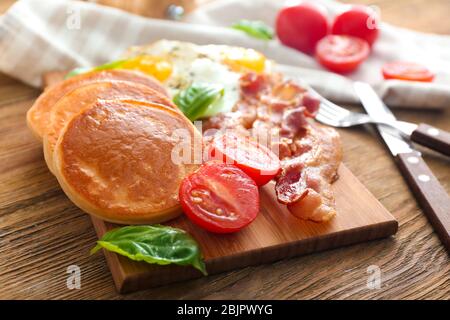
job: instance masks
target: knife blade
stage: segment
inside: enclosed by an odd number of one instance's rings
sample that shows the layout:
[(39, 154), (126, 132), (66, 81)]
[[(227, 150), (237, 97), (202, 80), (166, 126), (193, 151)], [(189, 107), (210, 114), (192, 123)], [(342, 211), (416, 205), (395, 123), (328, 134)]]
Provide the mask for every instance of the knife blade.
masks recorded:
[[(354, 88), (366, 112), (376, 121), (388, 121), (395, 122), (397, 120), (393, 114), (389, 109), (381, 100), (371, 86), (362, 82), (354, 82)], [(401, 134), (394, 129), (380, 125), (376, 125), (381, 136), (393, 155), (395, 156), (400, 153), (406, 153), (414, 151), (413, 147), (409, 141), (403, 138)]]
[[(446, 155), (450, 156), (450, 133), (422, 123), (417, 125), (401, 121), (398, 121), (390, 110), (382, 101), (377, 94), (369, 84), (361, 82), (354, 82), (354, 88), (357, 93), (367, 112), (374, 120), (391, 122), (407, 136), (411, 140), (406, 140), (410, 147), (412, 147), (410, 141), (413, 141)], [(389, 135), (385, 140), (391, 150), (391, 151), (402, 150), (407, 150), (406, 145), (400, 146), (398, 141), (394, 139), (389, 139)], [(385, 137), (385, 132), (389, 132), (393, 135), (398, 137), (399, 136), (392, 132), (395, 131), (391, 129), (389, 130), (380, 130), (381, 136)], [(392, 144), (397, 145), (392, 149), (390, 147)]]
[[(418, 151), (414, 149), (410, 142), (406, 139), (397, 131), (385, 126), (380, 125), (376, 125), (378, 131), (397, 163), (400, 170), (412, 191), (447, 251), (450, 255), (450, 198), (448, 194), (433, 174)], [(369, 84), (362, 82), (355, 82), (353, 87), (367, 113), (376, 120), (383, 120), (396, 121), (395, 116), (383, 102)]]

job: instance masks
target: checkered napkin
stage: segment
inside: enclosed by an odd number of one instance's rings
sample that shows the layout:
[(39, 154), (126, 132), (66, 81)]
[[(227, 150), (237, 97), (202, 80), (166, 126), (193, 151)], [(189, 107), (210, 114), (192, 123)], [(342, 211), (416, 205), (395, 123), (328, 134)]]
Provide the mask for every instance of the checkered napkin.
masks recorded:
[[(244, 1), (240, 0), (214, 0), (185, 17), (183, 23), (139, 17), (116, 9), (85, 2), (54, 0), (22, 0), (14, 4), (6, 14), (0, 17), (0, 71), (34, 86), (42, 85), (42, 74), (49, 71), (64, 70), (82, 66), (95, 66), (118, 58), (129, 46), (149, 43), (161, 38), (194, 42), (200, 44), (227, 44), (254, 48), (277, 62), (281, 71), (292, 77), (304, 80), (326, 97), (338, 103), (358, 103), (352, 88), (352, 80), (361, 80), (371, 83), (388, 105), (393, 107), (432, 108), (450, 108), (450, 37), (419, 33), (383, 24), (379, 38), (369, 59), (355, 72), (347, 77), (324, 71), (313, 58), (281, 45), (276, 39), (268, 42), (252, 38), (241, 32), (227, 27), (240, 19), (257, 19), (273, 25), (276, 13), (283, 6), (283, 1), (271, 0)], [(391, 80), (384, 81), (379, 70), (386, 61), (405, 60), (425, 64), (438, 75), (433, 83), (420, 83)], [(342, 4), (329, 0), (316, 0), (326, 6), (331, 15), (342, 9)]]

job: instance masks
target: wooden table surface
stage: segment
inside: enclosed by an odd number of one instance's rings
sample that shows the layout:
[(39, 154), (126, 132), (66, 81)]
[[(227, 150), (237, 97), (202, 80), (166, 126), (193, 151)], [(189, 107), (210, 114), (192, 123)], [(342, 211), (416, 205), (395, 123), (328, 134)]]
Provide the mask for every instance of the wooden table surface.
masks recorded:
[[(340, 131), (344, 146), (344, 162), (365, 185), (400, 222), (399, 232), (395, 237), (282, 261), (272, 264), (251, 267), (201, 279), (167, 286), (123, 296), (117, 294), (102, 254), (90, 256), (89, 251), (96, 239), (90, 219), (68, 200), (45, 165), (40, 145), (24, 127), (25, 113), (40, 92), (0, 73), (0, 298), (31, 299), (41, 298), (110, 299), (159, 299), (163, 298), (188, 299), (312, 299), (450, 299), (450, 260), (417, 204), (387, 151), (374, 134), (360, 128)], [(359, 1), (379, 5), (384, 21), (422, 31), (450, 34), (450, 21), (447, 17), (450, 7), (449, 0), (427, 0)], [(417, 122), (422, 121), (450, 131), (450, 107), (445, 113), (410, 111), (395, 111), (400, 119)], [(447, 191), (450, 191), (450, 161), (435, 154), (425, 153), (425, 159)], [(81, 289), (69, 290), (66, 285), (67, 269), (71, 264), (81, 267)], [(381, 288), (368, 289), (367, 282), (374, 265), (381, 271)], [(0, 10), (5, 11), (14, 0), (0, 0)]]

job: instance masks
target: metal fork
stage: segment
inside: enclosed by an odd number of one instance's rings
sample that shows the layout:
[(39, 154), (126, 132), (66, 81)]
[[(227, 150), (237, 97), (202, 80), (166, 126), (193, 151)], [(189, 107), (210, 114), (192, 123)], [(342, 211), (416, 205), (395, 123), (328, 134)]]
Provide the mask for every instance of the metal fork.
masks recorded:
[(410, 138), (411, 134), (417, 127), (417, 125), (412, 123), (401, 121), (376, 121), (366, 114), (357, 112), (352, 112), (337, 105), (323, 97), (309, 86), (309, 90), (320, 99), (321, 103), (318, 113), (316, 116), (316, 120), (325, 124), (335, 127), (340, 127), (344, 128), (366, 124), (378, 124), (391, 127), (399, 131), (404, 137)]
[(434, 150), (450, 157), (450, 132), (433, 127), (423, 123), (419, 125), (394, 119), (379, 120), (375, 120), (366, 114), (350, 111), (339, 106), (326, 99), (309, 87), (310, 92), (318, 98), (321, 102), (319, 110), (316, 118), (318, 121), (331, 126), (344, 128), (349, 127), (366, 124), (375, 124), (394, 128), (403, 137), (410, 141), (412, 141)]

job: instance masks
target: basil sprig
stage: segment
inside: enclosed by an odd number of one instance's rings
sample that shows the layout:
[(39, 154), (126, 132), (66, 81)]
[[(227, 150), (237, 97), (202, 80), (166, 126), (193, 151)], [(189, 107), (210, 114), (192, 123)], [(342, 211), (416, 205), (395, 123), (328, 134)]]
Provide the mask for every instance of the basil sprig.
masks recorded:
[(223, 96), (224, 92), (224, 88), (219, 85), (214, 85), (202, 83), (195, 83), (186, 89), (181, 91), (174, 97), (173, 101), (186, 116), (192, 121), (202, 117), (205, 113), (210, 105), (211, 105), (217, 101)]
[(128, 60), (117, 60), (115, 61), (109, 62), (99, 66), (93, 68), (94, 71), (108, 70), (112, 69), (116, 69), (122, 67), (122, 65)]
[(240, 20), (240, 21), (236, 23), (231, 26), (234, 30), (235, 29), (242, 31), (255, 38), (266, 40), (270, 40), (274, 38), (274, 33), (273, 29), (261, 21), (244, 20)]
[(144, 261), (148, 263), (162, 265), (175, 264), (184, 266), (190, 265), (199, 270), (205, 275), (207, 275), (205, 266), (200, 249), (196, 241), (186, 232), (180, 229), (159, 225), (152, 225), (150, 226), (128, 226), (112, 230), (106, 233), (101, 239), (97, 241), (97, 245), (91, 250), (92, 255), (102, 248), (127, 257), (136, 261)]
[(66, 74), (65, 79), (67, 79), (78, 75), (81, 74), (89, 72), (93, 69), (91, 68), (84, 67), (80, 67), (72, 70), (68, 73)]
[(117, 69), (121, 67), (127, 60), (116, 60), (118, 61), (109, 62), (102, 65), (91, 68), (86, 67), (76, 68), (71, 71), (67, 74), (65, 78), (67, 79), (80, 74), (89, 72), (94, 71), (100, 71), (104, 70)]

